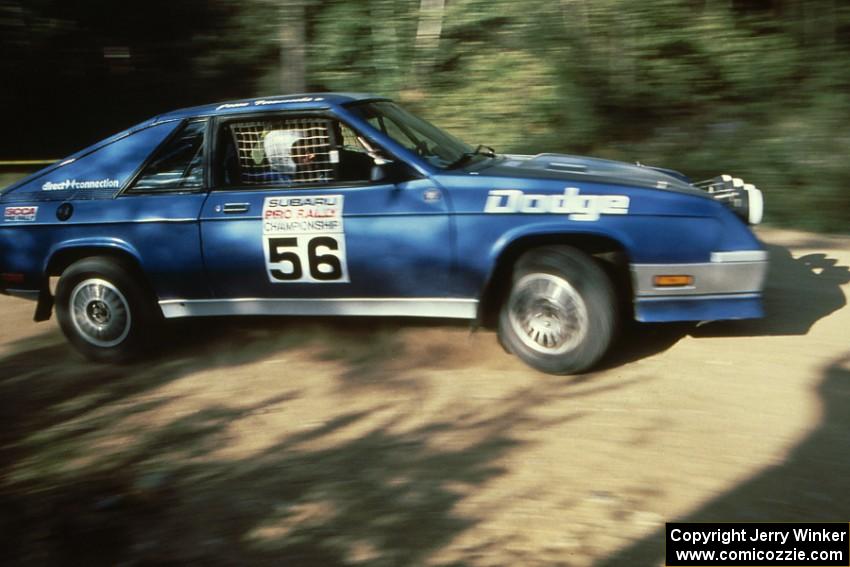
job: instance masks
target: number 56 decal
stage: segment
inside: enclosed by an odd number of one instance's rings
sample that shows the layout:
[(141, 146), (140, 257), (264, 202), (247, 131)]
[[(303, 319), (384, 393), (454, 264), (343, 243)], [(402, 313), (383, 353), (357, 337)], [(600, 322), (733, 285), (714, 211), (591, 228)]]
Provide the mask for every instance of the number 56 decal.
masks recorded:
[(263, 237), (267, 274), (272, 283), (342, 283), (350, 282), (346, 266), (345, 236), (343, 221), (343, 195), (310, 195), (306, 196), (288, 196), (266, 197), (263, 210)]
[(345, 243), (343, 235), (324, 235), (316, 236), (298, 235), (300, 236), (274, 237), (267, 238), (267, 265), (271, 283), (297, 282), (312, 283), (335, 282), (349, 282), (345, 262)]

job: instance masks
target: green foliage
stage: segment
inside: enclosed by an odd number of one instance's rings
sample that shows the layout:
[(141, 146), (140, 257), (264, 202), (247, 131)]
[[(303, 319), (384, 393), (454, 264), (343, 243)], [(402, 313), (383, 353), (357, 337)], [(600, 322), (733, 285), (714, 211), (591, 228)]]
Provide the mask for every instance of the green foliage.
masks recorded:
[[(182, 104), (277, 93), (280, 83), (280, 38), (286, 10), (303, 5), (308, 87), (312, 90), (369, 91), (392, 96), (469, 142), (488, 144), (503, 152), (555, 151), (593, 154), (678, 168), (698, 178), (728, 171), (751, 181), (766, 190), (768, 222), (844, 231), (850, 226), (849, 168), (843, 164), (850, 142), (844, 128), (850, 109), (850, 5), (832, 0), (395, 0), (189, 0), (181, 2), (127, 0), (119, 6), (100, 0), (74, 5), (47, 0), (28, 3), (0, 0), (0, 40), (6, 56), (0, 62), (8, 88), (0, 91), (0, 99), (7, 107), (20, 107), (6, 127), (25, 133), (0, 148), (5, 155), (23, 148), (60, 155), (64, 152), (45, 148), (45, 143), (62, 148), (60, 136), (46, 141), (36, 134), (57, 119), (52, 102), (60, 97), (76, 111), (65, 120), (64, 132), (83, 133), (87, 142), (151, 114)], [(132, 58), (124, 62), (104, 57), (104, 47), (125, 45)], [(70, 139), (68, 151), (82, 146)], [(138, 13), (130, 20), (120, 14)]]
[(524, 2), (459, 0), (445, 4), (439, 46), (427, 70), (416, 69), (419, 2), (392, 0), (363, 0), (353, 3), (329, 3), (318, 11), (311, 53), (311, 79), (330, 89), (359, 89), (389, 93), (471, 143), (484, 143), (509, 152), (557, 151), (594, 154), (679, 168), (698, 179), (729, 171), (765, 189), (769, 222), (827, 230), (848, 231), (850, 170), (844, 162), (850, 140), (841, 127), (850, 113), (850, 67), (841, 63), (850, 56), (850, 9), (820, 0), (752, 2), (743, 1), (629, 0), (528, 0)]
[(317, 90), (336, 90), (355, 92), (397, 93), (404, 89), (406, 81), (411, 79), (415, 36), (417, 20), (416, 16), (417, 2), (410, 0), (376, 0), (349, 2), (336, 0), (317, 3), (311, 7), (310, 40), (308, 47), (308, 80)]

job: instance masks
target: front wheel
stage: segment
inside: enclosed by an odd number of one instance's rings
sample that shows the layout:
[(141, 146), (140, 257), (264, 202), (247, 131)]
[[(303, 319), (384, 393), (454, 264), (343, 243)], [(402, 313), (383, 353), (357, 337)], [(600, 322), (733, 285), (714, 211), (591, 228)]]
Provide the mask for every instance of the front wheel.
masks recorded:
[(509, 296), (502, 306), (499, 319), (499, 336), (504, 345), (526, 363), (536, 369), (551, 374), (568, 374), (581, 372), (588, 369), (604, 355), (611, 343), (616, 323), (616, 299), (610, 279), (591, 257), (577, 249), (566, 246), (552, 246), (531, 251), (522, 256), (514, 268), (512, 285)]
[(56, 312), (60, 327), (71, 344), (85, 356), (90, 359), (103, 362), (126, 362), (139, 355), (150, 342), (149, 337), (155, 336), (154, 328), (162, 317), (152, 306), (149, 295), (141, 284), (132, 277), (131, 271), (120, 262), (107, 258), (95, 257), (81, 260), (73, 264), (64, 271), (57, 286), (56, 295)]

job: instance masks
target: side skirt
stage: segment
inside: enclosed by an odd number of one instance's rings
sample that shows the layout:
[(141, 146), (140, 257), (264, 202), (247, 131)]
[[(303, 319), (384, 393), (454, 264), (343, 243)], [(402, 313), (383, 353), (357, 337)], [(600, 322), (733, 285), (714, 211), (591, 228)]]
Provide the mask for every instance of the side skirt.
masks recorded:
[(476, 319), (478, 300), (459, 298), (367, 298), (310, 299), (235, 298), (231, 299), (197, 300), (165, 300), (158, 302), (165, 318), (244, 315), (355, 316), (399, 316), (467, 319)]

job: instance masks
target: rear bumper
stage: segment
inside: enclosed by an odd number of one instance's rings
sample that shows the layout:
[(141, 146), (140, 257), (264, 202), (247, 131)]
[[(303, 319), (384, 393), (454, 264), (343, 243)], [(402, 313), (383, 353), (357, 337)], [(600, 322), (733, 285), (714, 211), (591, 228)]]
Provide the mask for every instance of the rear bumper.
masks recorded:
[[(768, 266), (767, 252), (762, 250), (729, 252), (714, 252), (709, 263), (669, 264), (631, 264), (632, 285), (635, 293), (634, 302), (636, 320), (647, 322), (689, 321), (756, 318), (763, 316), (761, 297)], [(685, 275), (692, 277), (692, 285), (672, 287), (660, 287), (655, 285), (656, 276)]]

